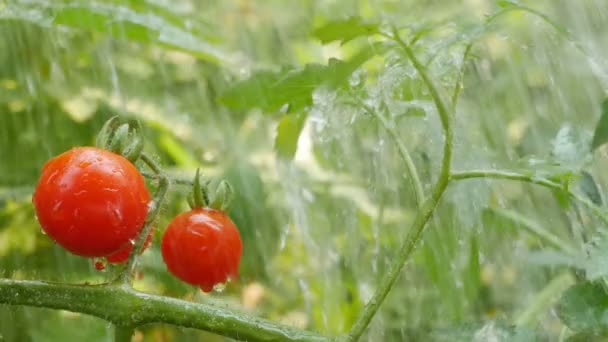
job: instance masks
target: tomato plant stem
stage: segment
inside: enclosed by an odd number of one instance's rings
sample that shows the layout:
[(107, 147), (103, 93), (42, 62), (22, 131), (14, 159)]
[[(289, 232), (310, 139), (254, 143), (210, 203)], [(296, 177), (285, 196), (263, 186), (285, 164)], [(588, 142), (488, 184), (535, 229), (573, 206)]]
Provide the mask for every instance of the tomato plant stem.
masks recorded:
[(416, 167), (407, 148), (396, 129), (394, 123), (388, 121), (384, 116), (363, 103), (359, 103), (369, 114), (378, 120), (393, 140), (397, 147), (398, 152), (406, 167), (407, 174), (415, 190), (416, 202), (418, 207), (424, 202), (425, 198), (422, 184)]
[(588, 209), (595, 215), (608, 225), (608, 214), (602, 209), (586, 198), (578, 194), (558, 183), (548, 179), (532, 175), (505, 170), (472, 170), (466, 171), (451, 172), (450, 179), (455, 181), (460, 180), (478, 178), (490, 178), (512, 180), (534, 184), (548, 188), (553, 190), (562, 191)]
[(317, 333), (303, 330), (213, 305), (191, 302), (139, 292), (125, 285), (80, 285), (58, 284), (36, 281), (0, 279), (0, 303), (12, 305), (23, 305), (65, 310), (96, 316), (117, 325), (134, 327), (146, 324), (161, 322), (178, 326), (203, 330), (240, 340), (255, 341), (327, 341), (331, 339)]
[(131, 284), (133, 272), (137, 258), (141, 251), (146, 239), (153, 228), (154, 223), (162, 205), (169, 187), (169, 178), (163, 173), (161, 169), (153, 159), (143, 152), (140, 157), (143, 162), (157, 175), (158, 183), (157, 193), (151, 203), (144, 227), (137, 237), (132, 250), (130, 254), (125, 268), (122, 272), (120, 278), (124, 284)]
[(431, 197), (422, 204), (420, 209), (396, 256), (391, 263), (387, 272), (381, 280), (376, 290), (349, 332), (348, 339), (354, 341), (359, 339), (383, 303), (399, 275), (403, 267), (410, 257), (421, 239), (426, 227), (450, 181), (450, 173), (452, 154), (452, 146), (453, 134), (451, 122), (451, 114), (434, 82), (428, 74), (424, 66), (417, 58), (411, 49), (401, 38), (396, 28), (393, 28), (393, 33), (391, 37), (403, 50), (426, 85), (430, 93), (438, 112), (445, 136), (443, 147), (443, 157), (439, 177), (434, 187)]

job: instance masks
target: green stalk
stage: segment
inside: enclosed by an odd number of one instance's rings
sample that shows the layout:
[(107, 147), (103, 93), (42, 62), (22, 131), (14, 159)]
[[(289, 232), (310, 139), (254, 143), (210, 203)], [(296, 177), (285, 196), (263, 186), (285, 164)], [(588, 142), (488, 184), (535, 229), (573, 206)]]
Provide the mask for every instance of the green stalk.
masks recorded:
[(608, 213), (589, 200), (567, 189), (560, 184), (550, 180), (536, 176), (529, 175), (507, 170), (472, 170), (468, 171), (451, 172), (450, 180), (460, 180), (478, 178), (492, 178), (499, 179), (514, 180), (539, 185), (554, 190), (562, 191), (568, 194), (572, 198), (587, 208), (595, 215), (601, 219), (604, 223), (608, 225)]
[(401, 47), (416, 69), (425, 83), (437, 108), (445, 135), (443, 150), (443, 157), (439, 177), (430, 198), (423, 203), (413, 223), (387, 273), (381, 280), (379, 285), (372, 297), (365, 307), (346, 338), (352, 341), (357, 341), (364, 332), (386, 298), (405, 264), (409, 259), (422, 237), (427, 223), (434, 212), (450, 180), (450, 173), (452, 154), (452, 146), (453, 134), (450, 113), (434, 82), (427, 73), (425, 68), (418, 60), (411, 49), (401, 38), (396, 29), (393, 29), (392, 39)]
[(119, 279), (126, 284), (131, 284), (133, 271), (134, 269), (136, 260), (150, 232), (153, 228), (154, 223), (158, 215), (161, 206), (168, 191), (169, 185), (169, 179), (164, 174), (161, 169), (153, 159), (144, 153), (142, 153), (140, 157), (143, 162), (155, 173), (158, 179), (158, 189), (153, 201), (153, 206), (147, 215), (144, 227), (138, 236), (135, 242), (132, 250), (130, 254), (125, 268), (122, 272)]
[(457, 80), (455, 85), (451, 99), (451, 104), (452, 112), (456, 111), (457, 104), (459, 96), (464, 86), (464, 76), (466, 68), (466, 63), (467, 61), (474, 42), (472, 41), (466, 45), (463, 55), (462, 64), (459, 71)]
[[(126, 285), (78, 285), (58, 284), (36, 281), (0, 279), (0, 303), (11, 305), (22, 305), (71, 311), (95, 316), (122, 327), (134, 327), (152, 323), (165, 323), (183, 327), (203, 330), (240, 340), (253, 341), (329, 341), (330, 338), (317, 333), (299, 329), (228, 309), (207, 304), (196, 303), (139, 292)], [(127, 329), (116, 333), (122, 338), (127, 334)]]
[(576, 283), (576, 280), (571, 271), (567, 270), (558, 275), (547, 284), (544, 289), (539, 292), (523, 312), (516, 316), (513, 323), (518, 327), (522, 327), (526, 326), (531, 327), (535, 327), (545, 314), (546, 314), (559, 298), (568, 288)]
[(409, 178), (414, 188), (416, 199), (416, 204), (419, 208), (425, 199), (423, 188), (417, 169), (409, 152), (395, 128), (394, 124), (389, 123), (386, 118), (368, 106), (362, 103), (360, 103), (368, 113), (379, 121), (397, 146), (398, 152), (405, 165)]
[(491, 210), (494, 214), (502, 217), (514, 223), (530, 234), (541, 240), (546, 244), (562, 252), (571, 256), (578, 256), (578, 250), (550, 231), (541, 226), (536, 222), (516, 212), (499, 208), (491, 208)]

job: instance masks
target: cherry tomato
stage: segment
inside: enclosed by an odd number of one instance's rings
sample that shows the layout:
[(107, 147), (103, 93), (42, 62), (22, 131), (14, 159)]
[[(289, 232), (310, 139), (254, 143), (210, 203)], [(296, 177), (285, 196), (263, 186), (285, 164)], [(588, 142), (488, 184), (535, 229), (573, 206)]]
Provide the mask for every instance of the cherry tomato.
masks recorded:
[(135, 239), (142, 228), (147, 215), (150, 196), (143, 177), (134, 165), (122, 156), (105, 150), (93, 147), (77, 147), (51, 159), (43, 166), (42, 173), (33, 196), (33, 201), (38, 219), (44, 232), (65, 249), (76, 255), (88, 257), (105, 257), (130, 245), (130, 240)]
[[(129, 244), (128, 246), (122, 249), (117, 252), (106, 257), (107, 261), (114, 264), (125, 262), (128, 258), (133, 248), (133, 244)], [(153, 229), (151, 229), (147, 236), (143, 246), (141, 249), (140, 254), (144, 252), (146, 248), (148, 248), (151, 242), (153, 234)]]
[(163, 258), (169, 271), (178, 278), (190, 284), (198, 286), (205, 292), (211, 291), (215, 285), (224, 283), (230, 278), (235, 278), (238, 274), (238, 269), (242, 251), (242, 243), (238, 229), (224, 212), (208, 208), (198, 208), (178, 215), (170, 223), (163, 237), (161, 246)]

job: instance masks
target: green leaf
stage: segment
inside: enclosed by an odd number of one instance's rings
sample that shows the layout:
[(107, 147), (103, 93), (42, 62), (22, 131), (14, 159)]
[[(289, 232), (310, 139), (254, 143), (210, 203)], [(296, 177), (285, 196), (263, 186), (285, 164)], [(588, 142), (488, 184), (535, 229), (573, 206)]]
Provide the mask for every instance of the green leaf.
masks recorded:
[(517, 6), (519, 5), (513, 2), (514, 1), (500, 0), (502, 1), (498, 1), (497, 4), (498, 6), (503, 8), (508, 7)]
[(598, 235), (593, 236), (587, 246), (586, 250), (588, 257), (584, 259), (581, 266), (585, 271), (585, 275), (588, 280), (597, 280), (608, 275), (608, 238), (605, 234), (600, 233)]
[(608, 295), (602, 285), (594, 282), (585, 282), (573, 286), (565, 292), (558, 304), (558, 315), (565, 325), (575, 332), (598, 334), (608, 333)]
[(233, 61), (235, 57), (226, 53), (219, 48), (189, 31), (168, 21), (163, 18), (152, 13), (141, 13), (127, 7), (114, 4), (91, 1), (86, 3), (77, 1), (71, 1), (64, 4), (33, 1), (31, 7), (21, 4), (9, 5), (0, 15), (0, 19), (21, 19), (45, 27), (57, 25), (95, 32), (106, 33), (118, 38), (126, 38), (133, 41), (158, 44), (166, 47), (183, 51), (205, 60), (220, 64)]
[(315, 89), (322, 85), (332, 88), (339, 88), (347, 85), (349, 78), (354, 71), (375, 54), (380, 53), (383, 49), (375, 49), (376, 44), (362, 50), (347, 61), (331, 59), (327, 65), (315, 64), (308, 64), (302, 69), (286, 69), (279, 72), (262, 71), (255, 73), (248, 79), (236, 83), (219, 98), (226, 106), (236, 109), (244, 109), (259, 108), (266, 112), (275, 112), (287, 104), (289, 112), (297, 112), (312, 104), (312, 94)]
[(592, 175), (586, 171), (582, 171), (580, 180), (579, 181), (579, 187), (584, 195), (588, 198), (595, 204), (599, 206), (603, 206), (603, 201), (601, 192), (597, 183)]
[(313, 36), (318, 39), (324, 44), (334, 41), (341, 41), (341, 44), (345, 44), (349, 41), (362, 36), (369, 36), (379, 32), (379, 25), (376, 23), (364, 23), (360, 17), (351, 17), (347, 19), (329, 22), (325, 25), (318, 28), (313, 31)]
[(266, 279), (269, 275), (268, 271), (274, 269), (271, 262), (279, 246), (279, 239), (282, 227), (275, 208), (267, 202), (270, 192), (270, 187), (262, 180), (260, 171), (254, 165), (242, 160), (237, 160), (225, 168), (222, 178), (228, 181), (235, 188), (234, 199), (229, 210), (229, 215), (239, 229), (244, 249), (248, 253), (246, 258), (242, 258), (239, 270), (239, 279), (246, 283), (255, 280)]
[(608, 142), (608, 97), (602, 102), (602, 111), (600, 119), (596, 127), (591, 145), (591, 149), (594, 150), (600, 146)]
[(297, 145), (301, 131), (304, 125), (307, 115), (304, 113), (287, 115), (282, 118), (277, 127), (277, 135), (275, 141), (275, 149), (279, 156), (288, 159), (292, 159), (297, 150)]
[(513, 228), (520, 228), (540, 240), (547, 245), (560, 251), (570, 255), (576, 255), (577, 251), (567, 242), (557, 235), (555, 235), (552, 231), (545, 228), (536, 222), (514, 211), (500, 208), (488, 208), (487, 211), (492, 214), (504, 220), (504, 224), (508, 224)]
[(526, 326), (533, 327), (538, 325), (540, 320), (548, 313), (555, 302), (564, 292), (567, 289), (575, 283), (575, 278), (570, 270), (564, 270), (561, 274), (552, 279), (541, 291), (536, 293), (533, 299), (531, 299), (524, 310), (520, 314), (516, 316), (515, 323), (516, 327), (521, 327)]
[(590, 133), (582, 130), (568, 123), (561, 126), (555, 138), (552, 142), (552, 149), (551, 154), (552, 160), (561, 166), (576, 172), (580, 171), (592, 158), (589, 147)]

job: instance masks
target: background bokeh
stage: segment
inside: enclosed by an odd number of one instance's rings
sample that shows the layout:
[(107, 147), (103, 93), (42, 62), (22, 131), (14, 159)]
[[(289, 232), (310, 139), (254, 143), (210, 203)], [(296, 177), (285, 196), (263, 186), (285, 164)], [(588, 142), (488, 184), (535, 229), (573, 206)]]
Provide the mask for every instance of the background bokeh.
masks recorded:
[[(580, 152), (590, 141), (608, 85), (608, 1), (537, 0), (519, 1), (547, 15), (551, 22), (521, 10), (503, 15), (481, 31), (488, 16), (505, 6), (504, 1), (281, 0), (199, 1), (190, 0), (26, 1), (0, 0), (0, 277), (77, 283), (106, 281), (112, 271), (96, 272), (90, 260), (70, 255), (42, 234), (31, 205), (31, 195), (43, 162), (73, 146), (94, 144), (94, 136), (106, 119), (116, 114), (141, 119), (147, 138), (145, 149), (177, 176), (190, 178), (198, 165), (208, 177), (228, 179), (238, 192), (230, 213), (241, 232), (245, 245), (239, 279), (220, 293), (204, 294), (168, 275), (158, 245), (164, 228), (173, 215), (186, 210), (185, 189), (176, 184), (162, 212), (151, 247), (142, 255), (136, 287), (144, 291), (231, 307), (286, 323), (330, 334), (346, 332), (389, 265), (415, 213), (415, 196), (391, 137), (378, 121), (348, 99), (357, 98), (373, 108), (384, 107), (412, 155), (427, 191), (437, 175), (443, 138), (438, 118), (427, 90), (408, 60), (394, 51), (367, 60), (350, 77), (347, 85), (338, 90), (321, 86), (313, 90), (310, 102), (288, 110), (274, 101), (283, 94), (263, 94), (264, 84), (234, 88), (235, 83), (261, 71), (299, 70), (309, 63), (327, 64), (330, 57), (345, 60), (373, 46), (372, 38), (324, 45), (311, 34), (316, 28), (332, 20), (358, 16), (368, 21), (390, 22), (423, 33), (415, 49), (433, 75), (450, 94), (463, 63), (462, 53), (473, 36), (477, 40), (465, 65), (464, 87), (456, 109), (455, 168), (527, 168), (542, 175), (587, 170), (586, 184), (607, 185), (605, 150), (599, 149), (592, 160)], [(408, 264), (364, 338), (370, 341), (447, 340), (497, 337), (508, 340), (557, 340), (563, 328), (546, 297), (547, 289), (565, 288), (575, 280), (562, 266), (570, 262), (528, 232), (525, 222), (531, 221), (580, 249), (598, 236), (599, 224), (579, 208), (566, 207), (557, 194), (529, 185), (500, 181), (473, 180), (451, 185), (412, 261)], [(68, 312), (0, 305), (0, 341), (111, 341), (112, 328), (102, 320)], [(138, 329), (136, 341), (221, 341), (225, 338), (202, 332), (154, 324)], [(303, 78), (286, 97), (296, 98), (307, 85)], [(283, 127), (281, 138), (275, 142), (276, 131)], [(526, 320), (516, 331), (512, 324)]]

